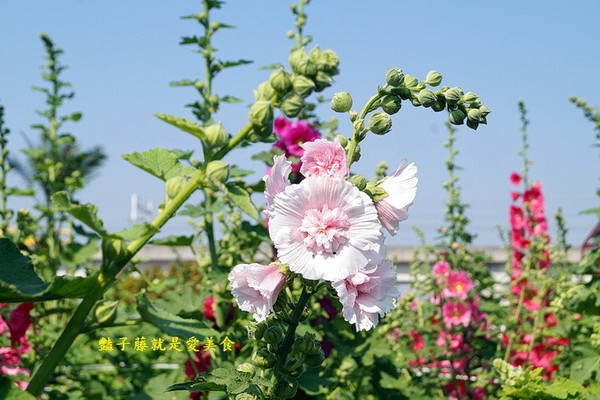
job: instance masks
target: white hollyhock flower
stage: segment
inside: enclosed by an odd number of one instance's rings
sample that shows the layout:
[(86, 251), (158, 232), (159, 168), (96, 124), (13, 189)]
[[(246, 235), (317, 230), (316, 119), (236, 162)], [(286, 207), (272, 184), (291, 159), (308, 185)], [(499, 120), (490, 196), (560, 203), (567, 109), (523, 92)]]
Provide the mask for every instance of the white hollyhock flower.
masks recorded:
[(416, 178), (417, 168), (414, 163), (406, 164), (406, 160), (403, 160), (395, 173), (384, 178), (378, 186), (382, 188), (387, 192), (388, 196), (375, 204), (382, 226), (387, 229), (391, 235), (395, 235), (398, 230), (399, 222), (408, 219), (408, 209), (413, 203), (416, 193), (416, 189), (418, 178)]

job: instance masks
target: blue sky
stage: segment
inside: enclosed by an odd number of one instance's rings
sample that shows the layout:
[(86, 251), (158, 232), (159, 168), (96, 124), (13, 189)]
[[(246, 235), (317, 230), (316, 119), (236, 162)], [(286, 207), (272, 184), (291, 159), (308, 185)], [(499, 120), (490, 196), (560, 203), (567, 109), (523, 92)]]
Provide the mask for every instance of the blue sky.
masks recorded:
[[(323, 93), (328, 96), (339, 90), (349, 91), (360, 107), (383, 81), (386, 69), (395, 65), (422, 79), (432, 68), (444, 74), (444, 85), (461, 87), (466, 91), (474, 91), (492, 111), (487, 125), (474, 132), (466, 128), (458, 129), (459, 164), (465, 168), (460, 174), (464, 200), (470, 204), (471, 230), (479, 234), (476, 245), (500, 245), (495, 224), (507, 225), (507, 210), (510, 203), (508, 174), (522, 166), (516, 154), (520, 146), (518, 99), (524, 100), (530, 113), (531, 179), (542, 180), (548, 215), (563, 206), (570, 229), (569, 240), (577, 246), (596, 223), (592, 216), (580, 216), (579, 211), (598, 205), (595, 193), (600, 167), (592, 126), (567, 99), (574, 94), (600, 107), (600, 56), (597, 50), (599, 3), (590, 1), (430, 1), (408, 2), (385, 0), (374, 2), (339, 0), (315, 1), (307, 7), (309, 17), (306, 30), (322, 48), (333, 48), (341, 58), (341, 72), (333, 87)], [(13, 149), (24, 146), (23, 134), (36, 139), (30, 125), (40, 121), (35, 111), (43, 108), (43, 96), (30, 87), (41, 84), (42, 44), (37, 35), (47, 32), (65, 52), (62, 61), (70, 67), (63, 76), (74, 85), (76, 96), (65, 111), (83, 111), (84, 119), (66, 127), (86, 147), (101, 144), (110, 158), (99, 174), (79, 196), (80, 201), (97, 203), (108, 227), (115, 230), (128, 226), (130, 194), (134, 193), (157, 204), (163, 200), (162, 183), (121, 159), (120, 154), (160, 147), (186, 149), (198, 148), (193, 138), (154, 118), (154, 112), (192, 117), (184, 105), (197, 99), (193, 89), (169, 87), (169, 81), (202, 77), (202, 60), (189, 46), (178, 46), (180, 36), (200, 33), (196, 23), (178, 17), (200, 11), (201, 1), (108, 1), (99, 2), (30, 0), (26, 2), (0, 2), (0, 101), (6, 108), (6, 121), (13, 133), (10, 144)], [(223, 106), (217, 117), (232, 134), (246, 123), (247, 107), (257, 84), (267, 79), (269, 72), (258, 68), (276, 62), (286, 63), (291, 42), (284, 34), (294, 26), (287, 0), (246, 1), (231, 1), (215, 14), (215, 19), (238, 27), (219, 32), (215, 38), (219, 59), (254, 59), (254, 64), (223, 72), (215, 82), (217, 93), (234, 95), (245, 100), (244, 104)], [(406, 105), (394, 118), (394, 131), (383, 137), (367, 137), (362, 158), (353, 171), (369, 176), (381, 159), (394, 166), (404, 157), (417, 163), (419, 170), (419, 191), (408, 222), (388, 244), (416, 244), (410, 225), (419, 225), (431, 240), (443, 221), (445, 140), (444, 115)], [(268, 146), (259, 146), (234, 152), (229, 159), (262, 175), (262, 164), (249, 160), (252, 153)], [(190, 228), (182, 218), (167, 225), (166, 233), (188, 233)], [(323, 120), (337, 115), (324, 106), (318, 112)], [(341, 117), (341, 130), (350, 135), (350, 124)], [(16, 208), (30, 205), (20, 198), (11, 204)]]

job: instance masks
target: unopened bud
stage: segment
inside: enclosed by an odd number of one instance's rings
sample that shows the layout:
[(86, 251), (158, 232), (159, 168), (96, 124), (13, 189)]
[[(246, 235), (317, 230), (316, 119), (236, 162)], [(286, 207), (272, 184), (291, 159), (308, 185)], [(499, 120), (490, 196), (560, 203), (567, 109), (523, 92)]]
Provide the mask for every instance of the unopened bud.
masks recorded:
[(265, 341), (269, 344), (273, 345), (277, 345), (283, 337), (283, 331), (279, 325), (273, 325), (268, 327), (265, 331), (263, 336)]
[(269, 368), (274, 365), (276, 360), (274, 355), (269, 352), (265, 349), (260, 349), (253, 353), (252, 358), (252, 362), (255, 366), (263, 368)]
[(365, 177), (361, 175), (353, 175), (350, 179), (351, 183), (355, 185), (358, 189), (362, 191), (366, 188), (367, 182)]
[(456, 125), (462, 125), (466, 116), (464, 112), (460, 110), (454, 110), (450, 113), (449, 118), (449, 120), (451, 124)]
[(169, 201), (176, 197), (183, 188), (187, 182), (187, 178), (180, 176), (176, 176), (166, 180), (165, 185), (165, 190), (166, 200)]
[(258, 126), (256, 127), (272, 128), (274, 116), (272, 104), (268, 101), (257, 101), (251, 106), (249, 114), (250, 119), (253, 125)]
[(255, 328), (254, 335), (254, 336), (256, 340), (260, 340), (263, 338), (265, 330), (266, 330), (267, 326), (268, 325), (264, 322), (260, 322), (262, 323), (257, 324)]
[(430, 107), (437, 102), (437, 97), (434, 92), (428, 89), (424, 89), (419, 92), (419, 93), (417, 97), (421, 105), (425, 107)]
[(429, 71), (426, 77), (426, 78), (425, 82), (429, 85), (433, 87), (436, 87), (440, 85), (442, 81), (442, 76), (439, 72), (435, 71)]
[(225, 183), (229, 177), (229, 164), (220, 160), (214, 160), (209, 162), (206, 168), (206, 173), (208, 178), (218, 182)]
[(305, 108), (306, 104), (301, 96), (295, 93), (290, 93), (283, 98), (282, 102), (280, 107), (283, 113), (289, 118), (295, 117)]
[(462, 98), (463, 102), (467, 103), (471, 103), (477, 100), (478, 98), (478, 97), (475, 93), (471, 92), (467, 92)]
[(347, 92), (338, 92), (333, 95), (331, 102), (331, 108), (333, 111), (342, 113), (350, 111), (353, 104), (352, 96)]
[(315, 83), (316, 87), (314, 91), (319, 92), (328, 87), (333, 83), (333, 78), (327, 73), (323, 71), (318, 71), (316, 76), (315, 79)]
[(360, 132), (364, 130), (364, 119), (358, 119), (353, 122), (354, 130), (356, 132)]
[(236, 370), (242, 372), (249, 373), (253, 375), (254, 375), (255, 371), (256, 371), (255, 366), (249, 363), (242, 363), (236, 367)]
[(260, 400), (258, 399), (260, 398), (255, 395), (248, 393), (239, 393), (235, 398), (235, 400)]
[(214, 124), (209, 126), (205, 128), (204, 133), (205, 131), (205, 142), (212, 148), (216, 148), (220, 147), (224, 145), (228, 142), (229, 138), (228, 134), (221, 123), (217, 123), (219, 124)]
[(125, 258), (129, 256), (129, 252), (126, 245), (124, 241), (120, 239), (103, 239), (101, 246), (102, 250), (103, 265), (109, 265), (114, 262)]
[(483, 117), (479, 109), (470, 109), (469, 111), (468, 109), (467, 118), (470, 120), (474, 120), (472, 121), (480, 122), (481, 118)]
[(398, 87), (403, 85), (405, 77), (401, 69), (396, 67), (392, 68), (391, 68), (386, 71), (386, 80), (387, 84), (394, 87)]
[(450, 104), (454, 104), (461, 100), (463, 93), (461, 89), (457, 87), (453, 87), (453, 88), (448, 89), (444, 94), (446, 101)]
[(301, 75), (295, 75), (292, 80), (294, 92), (303, 97), (309, 96), (315, 88), (315, 83), (311, 79)]
[(348, 144), (348, 140), (345, 136), (341, 135), (337, 135), (336, 137), (338, 140), (341, 147), (345, 148), (347, 145)]
[(271, 73), (269, 80), (271, 87), (281, 94), (286, 94), (292, 87), (292, 82), (289, 73), (285, 71), (280, 69), (275, 71)]
[(117, 317), (118, 305), (118, 301), (111, 301), (103, 300), (97, 304), (94, 310), (94, 318), (96, 322), (100, 325), (107, 325), (111, 324), (115, 321)]
[(433, 111), (438, 112), (442, 111), (445, 109), (446, 105), (445, 99), (443, 98), (438, 98), (438, 99), (431, 107)]
[(379, 135), (383, 135), (387, 133), (391, 130), (392, 126), (392, 122), (391, 117), (387, 113), (377, 112), (372, 115), (369, 121), (368, 129), (372, 132)]
[(484, 106), (482, 106), (479, 108), (480, 114), (481, 112), (482, 117), (486, 117), (491, 111), (490, 109)]
[(384, 112), (390, 115), (392, 115), (398, 112), (401, 108), (402, 104), (401, 100), (398, 96), (394, 95), (387, 95), (382, 99), (382, 103), (381, 105)]
[(316, 74), (317, 70), (315, 65), (310, 59), (304, 48), (296, 50), (290, 54), (289, 60), (290, 66), (293, 72), (299, 75), (312, 76)]
[(321, 365), (325, 357), (324, 356), (323, 350), (319, 347), (316, 353), (308, 355), (305, 358), (305, 364), (309, 366), (310, 367), (317, 367)]
[(415, 77), (411, 75), (405, 75), (404, 78), (404, 85), (408, 88), (412, 88), (418, 86), (418, 79)]

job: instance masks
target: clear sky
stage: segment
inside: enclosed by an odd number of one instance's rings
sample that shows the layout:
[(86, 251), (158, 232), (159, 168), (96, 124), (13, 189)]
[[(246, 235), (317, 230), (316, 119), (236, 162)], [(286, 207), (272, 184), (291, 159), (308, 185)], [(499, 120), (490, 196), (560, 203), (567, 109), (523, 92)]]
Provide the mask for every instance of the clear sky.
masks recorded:
[[(474, 132), (465, 127), (458, 130), (458, 163), (465, 168), (460, 174), (464, 200), (470, 204), (471, 230), (479, 234), (476, 245), (500, 245), (495, 224), (507, 225), (507, 210), (510, 203), (508, 175), (522, 166), (516, 154), (520, 147), (518, 99), (524, 100), (530, 113), (531, 179), (542, 180), (549, 216), (560, 206), (564, 209), (570, 230), (569, 239), (577, 247), (595, 223), (595, 217), (579, 215), (579, 211), (598, 205), (595, 191), (600, 170), (598, 148), (593, 148), (594, 132), (579, 110), (569, 103), (568, 97), (575, 94), (600, 107), (600, 54), (598, 50), (600, 3), (595, 1), (397, 1), (315, 0), (306, 8), (309, 16), (306, 30), (322, 48), (333, 48), (341, 58), (341, 72), (333, 87), (322, 93), (328, 97), (336, 91), (349, 91), (360, 107), (384, 80), (386, 68), (397, 66), (422, 79), (432, 68), (444, 74), (444, 84), (475, 92), (492, 111), (487, 124)], [(117, 230), (128, 226), (129, 202), (132, 192), (157, 204), (163, 200), (162, 183), (121, 159), (120, 154), (157, 148), (195, 149), (195, 139), (156, 119), (153, 113), (165, 113), (191, 118), (190, 110), (183, 106), (197, 99), (193, 89), (169, 87), (171, 80), (202, 78), (201, 58), (188, 46), (178, 46), (180, 36), (200, 33), (198, 24), (178, 17), (200, 11), (201, 1), (124, 1), (32, 0), (20, 2), (0, 0), (0, 102), (5, 106), (11, 149), (22, 148), (24, 135), (36, 140), (30, 125), (41, 121), (34, 111), (44, 108), (43, 95), (30, 89), (40, 83), (43, 47), (37, 35), (47, 32), (65, 53), (61, 61), (69, 66), (63, 77), (72, 83), (77, 94), (65, 111), (83, 111), (83, 120), (65, 127), (86, 147), (101, 144), (110, 157), (100, 173), (78, 197), (80, 201), (97, 203), (109, 229)], [(254, 64), (223, 72), (215, 82), (217, 92), (245, 99), (241, 105), (225, 105), (217, 116), (232, 134), (244, 124), (253, 89), (270, 74), (258, 67), (277, 62), (286, 63), (291, 42), (284, 34), (293, 27), (293, 17), (285, 0), (230, 0), (213, 18), (238, 27), (217, 33), (215, 40), (219, 59), (254, 59)], [(445, 115), (405, 105), (394, 117), (394, 131), (383, 137), (369, 136), (354, 171), (369, 176), (381, 159), (395, 166), (402, 157), (418, 163), (420, 187), (409, 220), (389, 244), (400, 245), (417, 243), (410, 225), (419, 225), (431, 240), (442, 223), (445, 194), (440, 186), (445, 177)], [(262, 175), (263, 165), (249, 160), (252, 153), (268, 146), (234, 151), (229, 160)], [(167, 225), (166, 233), (188, 233), (190, 228), (182, 218)], [(318, 111), (324, 121), (336, 115), (325, 106)], [(350, 124), (342, 119), (341, 130), (350, 135)], [(11, 203), (16, 208), (29, 205), (22, 199)]]

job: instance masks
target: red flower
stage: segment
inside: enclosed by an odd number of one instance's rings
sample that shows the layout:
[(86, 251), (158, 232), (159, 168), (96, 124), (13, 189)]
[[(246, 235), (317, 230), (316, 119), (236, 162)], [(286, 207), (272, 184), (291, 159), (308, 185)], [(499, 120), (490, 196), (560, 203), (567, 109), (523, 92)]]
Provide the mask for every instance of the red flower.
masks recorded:
[(510, 180), (512, 184), (516, 186), (517, 185), (521, 182), (522, 177), (518, 173), (514, 172), (510, 174)]

